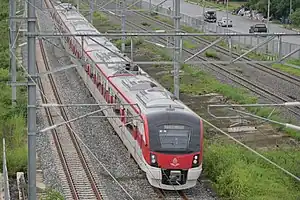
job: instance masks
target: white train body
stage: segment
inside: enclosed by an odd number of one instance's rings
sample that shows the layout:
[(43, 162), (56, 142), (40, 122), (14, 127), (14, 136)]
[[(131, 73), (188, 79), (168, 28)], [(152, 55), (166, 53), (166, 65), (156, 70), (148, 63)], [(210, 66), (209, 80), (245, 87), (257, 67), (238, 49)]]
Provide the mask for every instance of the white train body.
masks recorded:
[[(124, 144), (141, 169), (145, 172), (148, 180), (154, 187), (171, 190), (180, 190), (194, 187), (202, 170), (203, 138), (203, 129), (202, 120), (192, 111), (180, 101), (175, 99), (171, 93), (166, 90), (139, 67), (130, 65), (130, 59), (120, 53), (119, 49), (112, 44), (107, 38), (103, 37), (80, 37), (67, 36), (60, 38), (66, 50), (71, 54), (84, 61), (89, 64), (81, 65), (77, 59), (73, 59), (74, 63), (80, 65), (76, 69), (89, 89), (92, 94), (99, 104), (121, 104), (102, 111), (107, 116), (121, 116), (117, 118), (107, 118)], [(65, 3), (60, 3), (59, 5), (55, 5), (51, 15), (55, 22), (59, 31), (63, 33), (80, 34), (101, 34), (88, 21), (71, 6)], [(108, 64), (106, 62), (121, 62), (118, 64), (114, 63)], [(46, 1), (49, 7), (54, 5)]]

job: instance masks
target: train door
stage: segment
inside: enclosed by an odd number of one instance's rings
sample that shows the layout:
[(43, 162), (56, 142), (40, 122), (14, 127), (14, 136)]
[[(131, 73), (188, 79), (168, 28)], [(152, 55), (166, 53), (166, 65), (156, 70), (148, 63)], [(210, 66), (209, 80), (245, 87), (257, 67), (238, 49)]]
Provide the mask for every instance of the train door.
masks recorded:
[(136, 150), (136, 154), (138, 158), (142, 163), (143, 160), (143, 155), (142, 151), (143, 145), (142, 146), (144, 131), (144, 124), (139, 120), (135, 120), (137, 129), (136, 134), (136, 141), (135, 146)]

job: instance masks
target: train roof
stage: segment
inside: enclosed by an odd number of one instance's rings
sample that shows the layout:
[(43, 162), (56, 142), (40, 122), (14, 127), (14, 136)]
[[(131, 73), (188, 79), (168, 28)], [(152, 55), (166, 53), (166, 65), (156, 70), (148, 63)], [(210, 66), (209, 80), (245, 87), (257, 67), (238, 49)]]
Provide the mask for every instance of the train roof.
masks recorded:
[[(181, 112), (188, 112), (195, 115), (197, 115), (180, 101), (175, 98), (173, 94), (168, 91), (141, 69), (137, 66), (131, 66), (131, 60), (125, 55), (121, 54), (119, 49), (105, 37), (84, 37), (84, 50), (100, 69), (105, 73), (107, 77), (111, 77), (110, 79), (117, 88), (121, 92), (133, 103), (137, 103), (141, 109), (143, 113), (147, 114), (160, 111), (171, 109)], [(84, 17), (75, 10), (69, 11), (60, 9), (58, 13), (61, 16), (69, 30), (73, 33), (101, 34), (98, 30), (93, 27)], [(81, 43), (81, 37), (76, 37), (77, 41)], [(114, 64), (104, 63), (106, 62), (119, 62)], [(136, 67), (136, 70), (127, 70), (132, 68)], [(116, 76), (120, 74), (125, 75), (129, 76)]]
[(58, 11), (60, 11), (63, 10), (61, 11), (68, 10), (76, 10), (76, 9), (72, 4), (68, 3), (55, 2), (54, 4), (55, 4), (54, 8)]
[(181, 101), (176, 100), (173, 94), (171, 93), (150, 77), (146, 75), (141, 75), (121, 77), (117, 77), (113, 78), (114, 84), (118, 86), (119, 90), (121, 90), (131, 101), (139, 104), (141, 109), (142, 109), (143, 113), (148, 114), (152, 112), (162, 111), (162, 110), (171, 108), (177, 110), (184, 111), (187, 107), (183, 105)]

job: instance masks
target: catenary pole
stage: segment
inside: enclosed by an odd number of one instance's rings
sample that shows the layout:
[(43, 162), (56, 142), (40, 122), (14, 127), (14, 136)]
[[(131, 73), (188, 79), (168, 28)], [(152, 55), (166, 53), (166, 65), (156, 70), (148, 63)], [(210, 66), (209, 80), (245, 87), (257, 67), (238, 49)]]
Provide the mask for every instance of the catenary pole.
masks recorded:
[[(125, 25), (126, 21), (125, 10), (126, 7), (125, 0), (120, 1), (122, 2), (121, 15), (122, 18), (121, 23), (122, 33), (125, 33)], [(122, 40), (121, 49), (124, 54), (125, 52), (125, 36), (122, 36)]]
[(94, 6), (94, 0), (90, 0), (90, 19), (89, 20), (91, 24), (93, 24), (93, 20)]
[(17, 69), (16, 62), (16, 56), (15, 58), (16, 52), (16, 46), (15, 42), (16, 38), (16, 21), (12, 18), (16, 17), (16, 0), (10, 0), (10, 41), (10, 60), (11, 74), (12, 100), (12, 105), (15, 106), (16, 104), (16, 84), (15, 86), (16, 80), (16, 76), (17, 72), (16, 67)]
[[(180, 91), (179, 84), (179, 79), (180, 61), (180, 36), (175, 36), (174, 58), (174, 94), (179, 100), (179, 89)], [(180, 12), (180, 0), (175, 0), (175, 12), (174, 21), (175, 29), (175, 33), (179, 33), (180, 31), (180, 17), (181, 19)]]
[[(28, 57), (28, 108), (27, 112), (28, 132), (28, 200), (36, 200), (36, 84), (35, 86), (36, 80), (36, 64), (35, 66), (36, 58), (36, 40), (35, 42), (36, 37), (33, 35), (27, 35)], [(28, 32), (36, 31), (35, 27), (36, 25), (36, 17), (35, 8), (36, 0), (28, 0), (28, 15), (27, 22)]]

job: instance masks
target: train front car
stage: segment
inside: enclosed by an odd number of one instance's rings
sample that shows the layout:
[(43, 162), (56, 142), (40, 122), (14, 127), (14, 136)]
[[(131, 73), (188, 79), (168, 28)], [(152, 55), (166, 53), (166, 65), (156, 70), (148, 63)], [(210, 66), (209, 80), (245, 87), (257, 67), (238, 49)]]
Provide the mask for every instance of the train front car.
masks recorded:
[(191, 111), (189, 113), (186, 108), (182, 109), (168, 108), (167, 109), (147, 114), (147, 119), (149, 138), (149, 151), (147, 162), (150, 166), (149, 172), (146, 172), (150, 184), (156, 187), (168, 190), (178, 190), (187, 189), (195, 186), (202, 171), (203, 136), (203, 127), (201, 119)]

